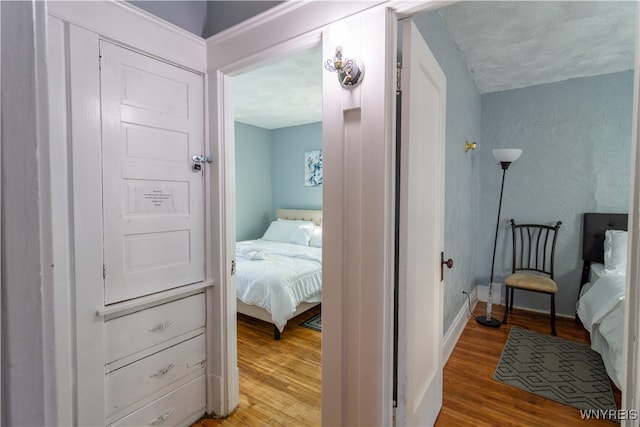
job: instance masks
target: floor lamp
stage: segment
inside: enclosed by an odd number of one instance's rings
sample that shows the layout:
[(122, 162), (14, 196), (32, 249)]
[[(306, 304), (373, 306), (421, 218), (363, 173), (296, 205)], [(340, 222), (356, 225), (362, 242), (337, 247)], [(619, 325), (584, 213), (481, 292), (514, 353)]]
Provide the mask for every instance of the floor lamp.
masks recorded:
[(488, 297), (486, 307), (486, 316), (478, 316), (476, 319), (478, 323), (485, 326), (497, 328), (501, 325), (500, 321), (491, 317), (492, 311), (492, 289), (494, 273), (494, 268), (497, 242), (499, 227), (502, 201), (506, 170), (509, 168), (510, 164), (519, 158), (522, 152), (522, 149), (494, 149), (492, 152), (494, 158), (500, 163), (502, 170), (502, 180), (500, 194), (496, 227), (494, 242)]

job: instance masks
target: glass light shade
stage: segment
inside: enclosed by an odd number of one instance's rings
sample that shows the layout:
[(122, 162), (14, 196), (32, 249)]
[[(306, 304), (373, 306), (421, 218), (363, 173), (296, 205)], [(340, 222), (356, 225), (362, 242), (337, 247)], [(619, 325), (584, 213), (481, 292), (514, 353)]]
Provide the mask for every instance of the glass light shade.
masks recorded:
[(501, 149), (493, 149), (492, 152), (495, 159), (499, 162), (506, 162), (510, 163), (518, 159), (522, 153), (522, 149), (515, 149), (503, 148)]

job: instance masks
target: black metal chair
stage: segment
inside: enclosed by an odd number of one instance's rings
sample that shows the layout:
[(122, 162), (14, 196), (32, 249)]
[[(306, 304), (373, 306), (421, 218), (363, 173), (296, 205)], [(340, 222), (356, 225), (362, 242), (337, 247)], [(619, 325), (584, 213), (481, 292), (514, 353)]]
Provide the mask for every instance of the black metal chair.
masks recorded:
[(508, 314), (513, 308), (514, 290), (516, 289), (541, 293), (550, 295), (551, 335), (557, 335), (555, 325), (555, 298), (558, 288), (554, 278), (554, 262), (557, 237), (561, 222), (557, 222), (554, 226), (539, 224), (517, 224), (511, 219), (513, 246), (512, 274), (504, 280), (506, 291), (506, 302), (502, 324), (507, 324)]

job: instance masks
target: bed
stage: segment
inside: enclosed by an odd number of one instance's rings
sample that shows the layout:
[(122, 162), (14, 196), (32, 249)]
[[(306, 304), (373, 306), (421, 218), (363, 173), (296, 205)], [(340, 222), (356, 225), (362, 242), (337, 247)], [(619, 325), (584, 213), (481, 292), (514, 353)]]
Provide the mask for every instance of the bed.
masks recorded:
[(236, 242), (236, 287), (238, 312), (274, 324), (274, 338), (278, 341), (288, 320), (316, 306), (321, 303), (322, 271), (322, 212), (318, 210), (280, 209), (276, 211), (276, 220), (271, 223), (261, 239)]
[(585, 213), (583, 217), (583, 266), (577, 310), (577, 315), (591, 337), (591, 347), (601, 355), (607, 372), (616, 386), (621, 390), (623, 369), (624, 316), (626, 279), (627, 239), (627, 214)]

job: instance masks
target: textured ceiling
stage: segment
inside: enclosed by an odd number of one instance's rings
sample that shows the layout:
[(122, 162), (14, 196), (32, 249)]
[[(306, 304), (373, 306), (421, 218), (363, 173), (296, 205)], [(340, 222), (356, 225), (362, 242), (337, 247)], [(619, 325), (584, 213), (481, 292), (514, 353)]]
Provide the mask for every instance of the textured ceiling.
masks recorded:
[(233, 94), (235, 119), (240, 122), (268, 129), (273, 129), (322, 121), (322, 65), (321, 46), (317, 47), (239, 75), (233, 78)]
[(454, 40), (462, 53), (480, 92), (485, 93), (565, 80), (570, 78), (591, 76), (633, 69), (634, 65), (635, 33), (635, 1), (472, 1), (454, 4), (439, 10)]
[[(470, 1), (453, 4), (438, 10), (465, 59), (469, 70), (480, 92), (485, 93), (512, 89), (582, 77), (633, 69), (635, 42), (635, 1)], [(322, 61), (320, 46), (311, 50), (234, 77), (234, 106), (237, 121), (270, 129), (321, 121)]]

